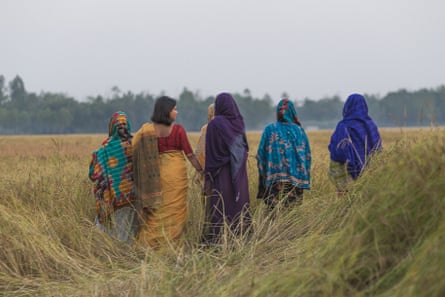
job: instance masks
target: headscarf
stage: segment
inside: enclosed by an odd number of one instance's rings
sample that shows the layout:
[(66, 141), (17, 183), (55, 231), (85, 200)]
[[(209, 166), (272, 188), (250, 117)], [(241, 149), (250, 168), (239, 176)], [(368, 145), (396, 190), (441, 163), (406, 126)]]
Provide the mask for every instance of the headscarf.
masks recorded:
[(352, 94), (347, 99), (343, 108), (343, 119), (338, 124), (332, 136), (328, 147), (330, 152), (330, 158), (334, 161), (342, 163), (347, 163), (348, 172), (355, 179), (359, 176), (369, 157), (374, 152), (382, 149), (381, 138), (377, 126), (368, 114), (368, 107), (364, 97), (359, 94)]
[(310, 189), (311, 152), (309, 142), (304, 129), (300, 127), (296, 110), (292, 102), (286, 98), (282, 98), (279, 103), (276, 110), (277, 116), (277, 122), (267, 125), (264, 130), (258, 147), (257, 158), (259, 174), (259, 198), (261, 198), (266, 189), (276, 182), (288, 182), (300, 188), (306, 189)]
[(246, 161), (248, 152), (248, 145), (245, 132), (245, 127), (243, 118), (240, 113), (237, 105), (231, 94), (227, 93), (220, 93), (215, 100), (215, 117), (208, 124), (206, 136), (206, 153), (205, 166), (206, 178), (210, 177), (213, 178), (217, 175), (220, 168), (230, 164), (233, 187), (238, 192), (238, 180), (239, 170)]
[(300, 127), (301, 125), (298, 118), (296, 110), (292, 101), (288, 100), (288, 98), (282, 98), (277, 106), (277, 121), (280, 122), (285, 122), (298, 124)]
[[(108, 136), (97, 150), (93, 152), (92, 158), (89, 169), (89, 177), (94, 183), (93, 190), (96, 201), (96, 210), (102, 220), (113, 211), (115, 207), (129, 203), (135, 199), (135, 194), (133, 184), (132, 156), (131, 133), (131, 125), (125, 113), (121, 111), (112, 114), (109, 124), (109, 131)], [(119, 124), (126, 124), (127, 130), (124, 137), (119, 137)]]
[(235, 135), (245, 133), (245, 127), (243, 118), (234, 99), (231, 94), (227, 93), (221, 93), (216, 97), (215, 102), (215, 118), (218, 121), (225, 121), (224, 125), (227, 126), (226, 132), (224, 136), (227, 143), (231, 143)]

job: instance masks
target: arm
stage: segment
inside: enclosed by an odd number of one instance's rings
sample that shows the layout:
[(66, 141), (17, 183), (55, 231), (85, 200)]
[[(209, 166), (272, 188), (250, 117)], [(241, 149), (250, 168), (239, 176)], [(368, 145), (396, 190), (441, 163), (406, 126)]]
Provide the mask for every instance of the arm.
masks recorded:
[(182, 126), (179, 126), (178, 129), (179, 136), (181, 144), (181, 146), (185, 154), (192, 165), (198, 172), (202, 173), (203, 171), (202, 167), (199, 162), (195, 154), (194, 154), (190, 144), (187, 137), (185, 130)]
[(206, 134), (207, 124), (201, 128), (201, 132), (198, 140), (197, 145), (195, 152), (195, 154), (202, 168), (203, 166), (204, 168), (205, 156), (205, 140)]
[(188, 154), (187, 157), (190, 162), (195, 169), (200, 173), (204, 172), (203, 171), (203, 169), (198, 160), (195, 154), (191, 153), (193, 154)]

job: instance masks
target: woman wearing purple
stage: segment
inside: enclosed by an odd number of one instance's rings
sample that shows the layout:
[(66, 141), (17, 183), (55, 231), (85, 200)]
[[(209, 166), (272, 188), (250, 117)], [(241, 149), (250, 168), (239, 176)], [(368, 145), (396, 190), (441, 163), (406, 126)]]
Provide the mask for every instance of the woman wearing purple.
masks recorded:
[(206, 221), (204, 228), (204, 241), (211, 244), (218, 243), (226, 224), (235, 235), (242, 235), (249, 229), (250, 223), (249, 205), (250, 205), (247, 171), (246, 166), (248, 154), (248, 146), (243, 118), (233, 97), (228, 93), (220, 93), (215, 100), (215, 118), (208, 123), (206, 139), (205, 180), (206, 200), (207, 198)]
[(349, 182), (357, 179), (361, 174), (368, 163), (372, 154), (381, 150), (382, 146), (380, 134), (377, 126), (368, 114), (368, 107), (364, 97), (359, 94), (352, 94), (347, 99), (343, 108), (343, 119), (338, 124), (331, 138), (328, 148), (330, 152), (330, 158), (329, 177), (336, 186), (340, 196), (347, 191), (347, 186)]

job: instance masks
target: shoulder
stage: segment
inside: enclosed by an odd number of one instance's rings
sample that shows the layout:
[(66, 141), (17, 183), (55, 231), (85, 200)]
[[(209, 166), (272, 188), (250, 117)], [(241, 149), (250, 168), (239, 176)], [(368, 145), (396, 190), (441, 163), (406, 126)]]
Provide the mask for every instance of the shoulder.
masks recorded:
[(201, 132), (203, 132), (207, 129), (208, 123), (204, 124), (201, 128)]
[(215, 117), (215, 118), (210, 121), (207, 125), (207, 129), (209, 130), (216, 129), (221, 125), (222, 121), (222, 117), (218, 116)]
[(344, 130), (347, 126), (344, 121), (339, 121), (341, 122), (338, 122), (334, 130), (334, 132), (337, 132), (341, 130)]
[(181, 132), (185, 132), (185, 128), (180, 124), (174, 123), (172, 129), (172, 131)]
[(144, 123), (140, 128), (139, 130), (134, 133), (134, 135), (142, 133), (145, 131), (149, 131), (154, 129), (154, 127), (152, 123)]
[(103, 141), (102, 142), (99, 147), (98, 149), (100, 149), (104, 147), (110, 142), (110, 138), (108, 138)]
[(222, 124), (227, 122), (228, 121), (225, 116), (218, 115), (216, 116), (209, 122), (208, 121), (208, 125), (217, 126), (221, 125)]
[(264, 130), (265, 131), (269, 131), (277, 129), (278, 125), (278, 122), (273, 122), (268, 124), (264, 127), (263, 131)]

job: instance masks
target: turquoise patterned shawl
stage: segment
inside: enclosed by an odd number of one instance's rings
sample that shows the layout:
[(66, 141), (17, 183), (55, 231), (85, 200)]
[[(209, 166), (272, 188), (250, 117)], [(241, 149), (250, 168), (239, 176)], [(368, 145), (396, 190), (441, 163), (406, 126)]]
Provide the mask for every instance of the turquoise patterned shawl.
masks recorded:
[[(131, 127), (126, 114), (120, 111), (114, 113), (110, 119), (109, 128), (109, 135), (97, 150), (93, 152), (92, 158), (89, 169), (89, 177), (93, 183), (93, 190), (96, 201), (96, 210), (101, 220), (108, 216), (116, 207), (129, 203), (135, 199), (135, 193), (133, 185), (132, 150), (131, 137), (130, 133)], [(121, 139), (119, 136), (118, 128), (120, 124), (127, 125), (128, 137)]]
[(267, 125), (264, 130), (258, 148), (257, 157), (259, 177), (259, 196), (266, 189), (276, 182), (288, 182), (302, 189), (310, 189), (311, 152), (309, 142), (304, 129), (300, 127), (296, 111), (292, 102), (287, 99), (282, 99), (277, 106), (277, 122)]

